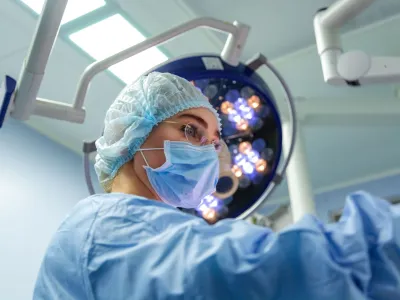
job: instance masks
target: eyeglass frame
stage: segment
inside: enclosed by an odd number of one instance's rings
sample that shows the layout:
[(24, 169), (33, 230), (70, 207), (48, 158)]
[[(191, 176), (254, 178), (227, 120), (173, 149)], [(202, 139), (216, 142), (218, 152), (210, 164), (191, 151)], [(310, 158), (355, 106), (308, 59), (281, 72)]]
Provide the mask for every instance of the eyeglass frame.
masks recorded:
[[(202, 126), (196, 125), (190, 122), (187, 123), (183, 122), (167, 120), (165, 121), (163, 121), (163, 123), (176, 124), (185, 125), (185, 136), (188, 142), (192, 144), (193, 144), (186, 135), (186, 128), (189, 126), (195, 127), (198, 130), (199, 127), (205, 130)], [(222, 143), (216, 143), (215, 141), (211, 141), (204, 135), (201, 136), (206, 139), (206, 143), (201, 143), (201, 141), (199, 146), (212, 145), (214, 145), (216, 148), (217, 153), (221, 152), (222, 148)]]

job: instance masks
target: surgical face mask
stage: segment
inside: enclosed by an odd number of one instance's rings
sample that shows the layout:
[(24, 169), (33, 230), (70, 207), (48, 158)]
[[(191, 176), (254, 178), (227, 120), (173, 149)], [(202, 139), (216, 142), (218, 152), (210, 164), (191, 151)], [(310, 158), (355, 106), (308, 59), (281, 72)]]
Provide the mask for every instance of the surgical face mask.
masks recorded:
[[(188, 208), (196, 208), (206, 196), (212, 194), (215, 190), (219, 175), (219, 164), (218, 155), (215, 149), (214, 145), (200, 146), (193, 145), (187, 142), (171, 141), (164, 141), (164, 148), (155, 148), (139, 149), (146, 163), (145, 169), (150, 183), (155, 191), (163, 201), (175, 207)], [(150, 167), (142, 151), (155, 150), (163, 150), (167, 161), (161, 167), (154, 169)]]

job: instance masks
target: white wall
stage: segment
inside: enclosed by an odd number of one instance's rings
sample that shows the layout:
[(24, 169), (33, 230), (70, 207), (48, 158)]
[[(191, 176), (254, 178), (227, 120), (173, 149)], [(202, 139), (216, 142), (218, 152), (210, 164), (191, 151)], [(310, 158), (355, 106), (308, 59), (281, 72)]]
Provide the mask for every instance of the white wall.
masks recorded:
[[(34, 285), (39, 267), (43, 256), (51, 237), (74, 204), (88, 195), (83, 174), (83, 165), (81, 157), (36, 132), (24, 124), (8, 118), (0, 133), (0, 185), (1, 189), (0, 200), (0, 299), (10, 299), (14, 300), (31, 299)], [(94, 188), (99, 188), (96, 184)]]

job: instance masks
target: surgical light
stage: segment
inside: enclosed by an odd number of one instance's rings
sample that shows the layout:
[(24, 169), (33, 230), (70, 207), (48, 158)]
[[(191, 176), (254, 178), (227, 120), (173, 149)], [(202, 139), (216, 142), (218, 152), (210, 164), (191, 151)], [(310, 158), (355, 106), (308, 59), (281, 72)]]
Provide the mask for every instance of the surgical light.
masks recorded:
[(251, 108), (246, 105), (248, 104), (241, 104), (239, 107), (240, 112), (241, 110), (242, 115), (247, 113), (251, 112)]
[(257, 151), (251, 150), (247, 153), (247, 156), (250, 162), (255, 163), (259, 160), (259, 153), (255, 152)]
[(244, 155), (240, 154), (236, 155), (234, 160), (236, 164), (240, 167), (242, 167), (246, 162), (246, 157)]
[(209, 205), (210, 208), (214, 208), (218, 207), (219, 203), (218, 199), (214, 199)]
[(212, 202), (215, 198), (211, 195), (207, 196), (204, 198), (204, 203), (208, 203)]
[(266, 172), (267, 170), (267, 161), (263, 159), (258, 159), (260, 160), (257, 160), (255, 164), (255, 169), (256, 167), (257, 172), (262, 173)]
[(225, 99), (232, 103), (236, 103), (235, 102), (240, 96), (240, 94), (238, 90), (234, 89), (227, 91), (227, 93), (225, 95)]
[[(243, 159), (244, 159), (244, 155), (240, 153), (236, 152), (236, 155), (234, 157), (234, 162), (237, 163)], [(237, 145), (233, 145), (236, 146), (237, 149)]]
[(254, 117), (250, 120), (249, 124), (252, 129), (252, 130), (257, 131), (263, 127), (264, 125), (264, 123), (261, 118), (258, 117)]
[(254, 168), (252, 164), (250, 162), (246, 161), (243, 165), (243, 169), (246, 174), (252, 174), (254, 172)]
[(236, 123), (236, 124), (242, 120), (241, 116), (240, 116), (236, 110), (232, 109), (233, 110), (230, 110), (228, 119), (231, 121)]
[[(209, 85), (202, 91), (205, 96), (210, 99), (210, 98), (214, 98), (217, 93), (218, 93), (218, 89), (216, 85), (211, 84)], [(199, 89), (201, 90), (200, 87)]]
[(258, 96), (254, 95), (249, 98), (248, 99), (247, 101), (248, 105), (254, 109), (258, 109), (256, 108), (260, 107), (260, 98)]
[(233, 103), (235, 103), (235, 107), (238, 109), (243, 109), (246, 102), (243, 98), (239, 98)]
[[(20, 120), (28, 120), (31, 114), (71, 122), (82, 123), (85, 118), (84, 102), (90, 83), (96, 75), (145, 51), (198, 27), (207, 27), (228, 33), (228, 37), (220, 55), (195, 55), (167, 61), (147, 72), (155, 71), (172, 73), (191, 81), (197, 89), (207, 96), (211, 104), (221, 113), (223, 122), (222, 139), (227, 145), (220, 157), (220, 180), (217, 185), (221, 189), (205, 199), (199, 209), (190, 212), (213, 222), (226, 217), (243, 219), (254, 212), (267, 198), (281, 180), (290, 159), (296, 134), (296, 118), (292, 96), (285, 82), (279, 73), (268, 61), (265, 57), (259, 54), (245, 63), (240, 62), (240, 56), (247, 38), (249, 27), (236, 21), (232, 24), (210, 18), (199, 18), (180, 25), (151, 38), (142, 41), (110, 56), (102, 58), (85, 69), (78, 84), (74, 100), (72, 104), (37, 98), (38, 92), (50, 53), (56, 38), (67, 2), (67, 0), (45, 2), (35, 35), (18, 82), (6, 76), (0, 101), (0, 126), (8, 115)], [(292, 130), (292, 134), (286, 157), (282, 156), (282, 129), (280, 115), (273, 96), (268, 86), (258, 73), (259, 67), (266, 65), (282, 85), (288, 105), (288, 115)], [(94, 193), (90, 175), (89, 154), (96, 150), (95, 142), (84, 142), (85, 177), (90, 193)], [(239, 152), (239, 144), (248, 141), (247, 148), (251, 145), (254, 152), (244, 151), (246, 154)], [(255, 141), (262, 139), (269, 148), (257, 146), (252, 146)], [(266, 163), (268, 167), (263, 174), (258, 173)], [(258, 155), (266, 162), (261, 163), (255, 160)], [(229, 101), (231, 105), (222, 103)], [(265, 149), (271, 149), (267, 154)]]
[[(218, 219), (222, 209), (226, 211), (226, 217), (233, 217), (242, 218), (251, 213), (268, 195), (279, 181), (280, 176), (276, 177), (279, 173), (278, 169), (284, 167), (287, 162), (282, 162), (282, 134), (280, 117), (272, 95), (264, 81), (257, 74), (256, 69), (249, 69), (244, 64), (234, 67), (226, 64), (216, 55), (198, 55), (200, 56), (184, 57), (153, 69), (155, 71), (172, 73), (185, 78), (190, 81), (209, 98), (210, 103), (220, 112), (222, 123), (222, 139), (226, 142), (231, 158), (229, 166), (217, 184), (218, 194), (213, 195), (218, 201), (204, 201), (207, 207), (214, 209)], [(227, 191), (234, 192), (228, 205), (223, 205)], [(210, 61), (219, 68), (208, 69), (206, 61)], [(264, 60), (257, 56), (250, 65), (255, 65)], [(209, 216), (202, 211), (195, 210), (200, 217)], [(237, 185), (232, 184), (236, 179)], [(217, 207), (210, 207), (218, 203)]]
[(248, 129), (249, 125), (248, 121), (244, 119), (241, 119), (236, 122), (236, 128), (241, 131), (246, 131)]
[(232, 112), (233, 112), (233, 107), (234, 107), (232, 103), (228, 101), (226, 101), (221, 104), (221, 112), (224, 114), (228, 114)]
[(253, 119), (254, 113), (251, 111), (248, 112), (244, 114), (243, 115), (244, 119), (250, 120)]
[(208, 195), (210, 196), (205, 197), (199, 207), (195, 210), (198, 214), (207, 219), (216, 220), (220, 213), (225, 210), (223, 200), (222, 200), (217, 197), (213, 195)]
[(237, 144), (233, 144), (228, 147), (230, 154), (231, 152), (234, 156), (235, 155), (239, 153), (238, 145)]
[(207, 208), (209, 209), (204, 210), (201, 215), (206, 221), (212, 224), (216, 223), (216, 222), (218, 219), (218, 214), (216, 210), (212, 208)]
[(232, 171), (235, 176), (239, 178), (241, 177), (243, 173), (242, 170), (239, 166), (235, 165), (232, 166)]
[(261, 152), (261, 157), (266, 160), (268, 161), (271, 160), (272, 157), (273, 159), (274, 153), (273, 149), (269, 148), (267, 148), (265, 149)]
[(254, 140), (252, 144), (252, 148), (257, 151), (260, 152), (266, 148), (266, 143), (264, 139), (259, 138), (259, 139)]
[(246, 155), (249, 154), (249, 153), (252, 149), (251, 143), (246, 141), (247, 142), (243, 142), (239, 144), (239, 151), (244, 154)]
[(246, 189), (251, 186), (251, 181), (248, 177), (244, 176), (240, 179), (239, 183), (239, 187), (242, 189)]
[(198, 208), (197, 210), (201, 212), (205, 211), (209, 208), (208, 207), (205, 203), (202, 203)]
[(244, 86), (246, 87), (241, 88), (240, 93), (241, 97), (245, 98), (246, 99), (247, 99), (254, 95), (255, 93), (254, 89), (249, 86)]
[[(220, 105), (224, 99), (234, 104), (240, 98), (245, 99), (248, 106), (254, 110), (254, 114), (250, 119), (250, 113), (242, 117), (240, 106), (237, 111), (233, 109), (223, 120), (223, 138), (227, 143), (232, 154), (232, 169), (242, 168), (246, 161), (255, 164), (251, 158), (245, 158), (240, 165), (235, 163), (237, 147), (231, 147), (245, 141), (252, 143), (253, 150), (260, 154), (261, 159), (255, 163), (256, 170), (261, 172), (264, 167), (264, 174), (242, 174), (240, 178), (240, 187), (225, 206), (229, 209), (228, 217), (245, 218), (254, 212), (267, 198), (281, 180), (291, 157), (296, 134), (296, 120), (293, 98), (287, 85), (277, 70), (260, 54), (245, 63), (240, 63), (240, 56), (247, 38), (249, 27), (236, 21), (232, 24), (210, 18), (200, 18), (187, 22), (94, 63), (85, 70), (79, 82), (73, 104), (38, 98), (37, 96), (49, 56), (57, 35), (68, 0), (45, 1), (31, 47), (18, 81), (7, 75), (0, 90), (0, 128), (6, 117), (11, 116), (20, 120), (25, 120), (34, 115), (77, 123), (83, 123), (86, 114), (83, 104), (90, 83), (97, 74), (117, 64), (193, 29), (200, 27), (208, 27), (229, 34), (223, 49), (220, 55), (200, 55), (169, 61), (154, 69), (173, 73), (192, 81), (199, 90), (205, 93), (215, 108), (222, 112)], [(400, 59), (395, 57), (371, 57), (360, 51), (343, 53), (339, 35), (341, 26), (369, 5), (374, 0), (342, 0), (317, 13), (314, 21), (315, 35), (325, 81), (331, 84), (347, 84), (355, 87), (366, 83), (398, 80), (400, 76)], [(267, 66), (283, 87), (288, 106), (288, 122), (291, 126), (292, 133), (286, 155), (282, 158), (282, 132), (280, 115), (274, 98), (267, 85), (257, 72), (261, 66)], [(88, 154), (95, 151), (94, 142), (84, 143), (85, 163), (85, 174), (90, 193), (95, 193), (90, 186), (90, 179)], [(243, 119), (248, 120), (248, 128), (243, 130), (236, 124)], [(261, 146), (260, 139), (266, 143)]]

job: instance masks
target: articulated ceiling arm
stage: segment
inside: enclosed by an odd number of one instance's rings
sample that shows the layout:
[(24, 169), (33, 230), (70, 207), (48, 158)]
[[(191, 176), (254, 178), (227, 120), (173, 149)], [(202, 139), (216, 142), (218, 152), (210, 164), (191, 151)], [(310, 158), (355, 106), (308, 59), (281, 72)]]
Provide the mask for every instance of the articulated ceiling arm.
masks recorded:
[(395, 81), (400, 81), (400, 58), (394, 57), (372, 57), (361, 51), (352, 51), (343, 53), (340, 37), (340, 28), (347, 22), (365, 9), (375, 1), (373, 0), (339, 0), (328, 8), (319, 10), (314, 19), (314, 26), (317, 48), (320, 56), (324, 79), (327, 83), (335, 85), (346, 85), (357, 86), (365, 84)]
[(112, 66), (128, 58), (138, 54), (150, 48), (164, 43), (193, 29), (200, 27), (205, 27), (224, 32), (229, 33), (227, 40), (221, 53), (221, 58), (227, 63), (233, 66), (237, 66), (240, 61), (240, 57), (250, 29), (249, 26), (236, 21), (232, 24), (211, 18), (198, 18), (187, 22), (146, 40), (100, 61), (98, 61), (92, 64), (85, 70), (80, 79), (75, 97), (74, 107), (78, 109), (82, 107), (90, 82), (94, 77), (94, 76)]
[[(55, 1), (47, 0), (44, 5), (28, 55), (24, 63), (15, 91), (7, 100), (1, 99), (0, 104), (0, 125), (8, 113), (18, 120), (27, 120), (32, 114), (76, 123), (83, 123), (85, 118), (85, 110), (83, 106), (89, 84), (94, 76), (121, 61), (167, 41), (198, 27), (205, 27), (224, 32), (229, 34), (221, 54), (221, 58), (230, 65), (237, 66), (248, 35), (250, 27), (235, 21), (233, 24), (210, 18), (198, 18), (185, 23), (113, 55), (103, 60), (94, 63), (86, 69), (79, 83), (74, 103), (70, 104), (39, 98), (37, 96), (45, 71), (50, 54), (58, 34), (61, 22), (68, 0), (61, 0)], [(0, 88), (0, 94), (3, 89)]]

